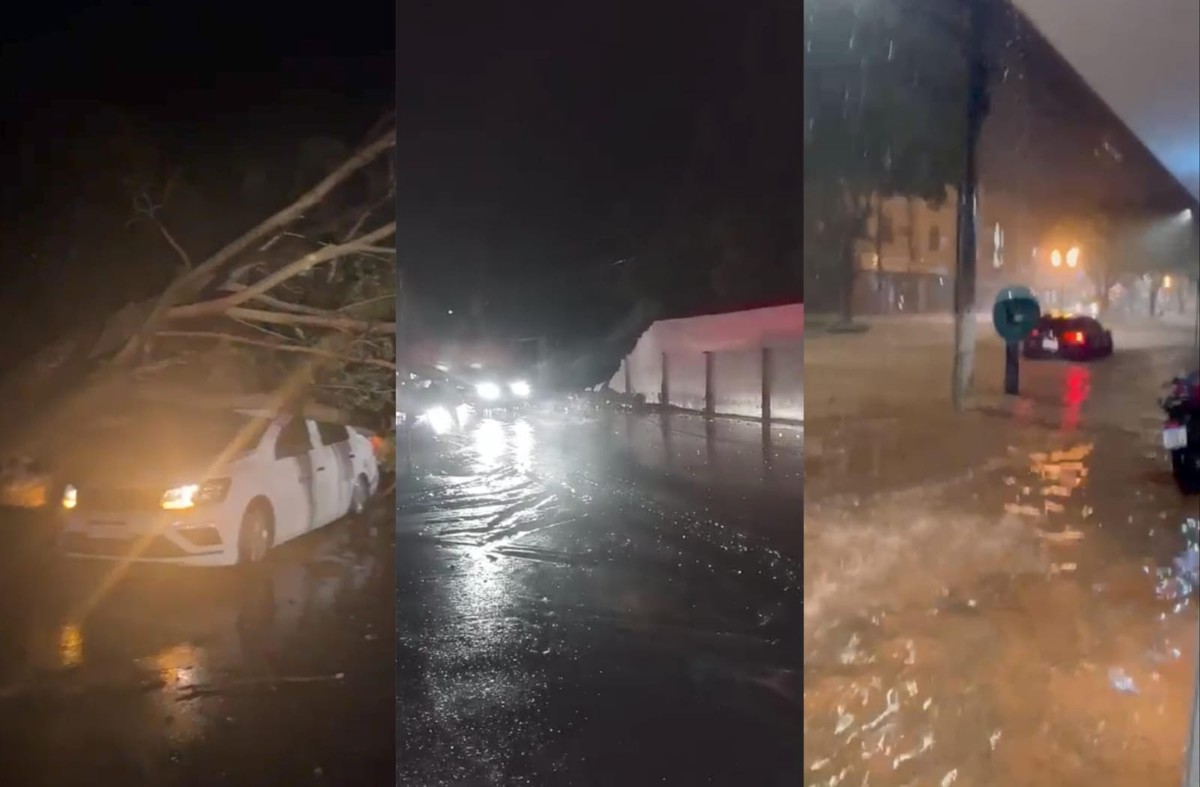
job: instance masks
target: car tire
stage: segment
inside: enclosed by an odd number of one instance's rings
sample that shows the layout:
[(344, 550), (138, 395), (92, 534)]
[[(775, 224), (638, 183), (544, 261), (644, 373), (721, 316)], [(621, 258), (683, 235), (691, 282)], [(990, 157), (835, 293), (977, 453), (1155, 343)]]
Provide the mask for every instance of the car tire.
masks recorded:
[(273, 517), (268, 506), (256, 501), (249, 506), (243, 516), (239, 530), (238, 545), (238, 564), (243, 565), (250, 565), (262, 562), (274, 544), (274, 528)]
[(369, 488), (365, 477), (361, 475), (355, 480), (353, 488), (349, 511), (349, 516), (359, 516), (365, 511), (367, 503), (369, 499)]

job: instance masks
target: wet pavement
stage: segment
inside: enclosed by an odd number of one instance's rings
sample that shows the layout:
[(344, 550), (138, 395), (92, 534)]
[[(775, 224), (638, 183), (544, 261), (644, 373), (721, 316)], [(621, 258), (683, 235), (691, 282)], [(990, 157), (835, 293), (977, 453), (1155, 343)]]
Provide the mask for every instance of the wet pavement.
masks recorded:
[(273, 551), (267, 563), (250, 571), (137, 566), (100, 596), (113, 564), (61, 560), (48, 549), (49, 520), (10, 511), (3, 517), (3, 569), (0, 573), (0, 783), (14, 785), (141, 785), (388, 784), (393, 777), (394, 556), (390, 498), (385, 498), (360, 519), (341, 521)]
[(1179, 495), (1158, 442), (1160, 384), (1194, 358), (1193, 348), (1146, 343), (1094, 364), (1023, 364), (1023, 397), (1015, 401), (982, 401), (961, 416), (906, 400), (890, 413), (880, 397), (849, 418), (844, 401), (837, 416), (821, 420), (819, 404), (809, 404), (809, 460), (806, 469), (804, 676), (806, 785), (1173, 785), (1181, 782), (1193, 690), (1197, 676), (1196, 537), (1200, 500)]
[(419, 482), (400, 494), (398, 516), (398, 783), (418, 785), (799, 784), (802, 776), (801, 635), (801, 432), (774, 429), (765, 449), (760, 426), (736, 422), (708, 425), (700, 418), (572, 411), (478, 421), (466, 433), (445, 439), (437, 458), (418, 473)]

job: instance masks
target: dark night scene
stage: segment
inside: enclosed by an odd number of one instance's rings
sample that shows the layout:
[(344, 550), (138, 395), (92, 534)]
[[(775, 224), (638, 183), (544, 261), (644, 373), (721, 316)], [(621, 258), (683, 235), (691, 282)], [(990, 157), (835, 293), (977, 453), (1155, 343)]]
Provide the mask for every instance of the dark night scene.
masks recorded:
[(118, 4), (35, 6), (6, 26), (2, 58), (6, 89), (2, 308), (5, 341), (0, 360), (0, 783), (8, 785), (143, 785), (390, 784), (394, 773), (394, 553), (392, 535), (396, 323), (394, 8), (387, 4), (309, 16), (249, 5)]
[(398, 83), (397, 244), (401, 282), (397, 454), (397, 779), (404, 785), (803, 785), (802, 460), (802, 8), (798, 2), (620, 2), (599, 4), (440, 5), (400, 16), (399, 73), (422, 76)]

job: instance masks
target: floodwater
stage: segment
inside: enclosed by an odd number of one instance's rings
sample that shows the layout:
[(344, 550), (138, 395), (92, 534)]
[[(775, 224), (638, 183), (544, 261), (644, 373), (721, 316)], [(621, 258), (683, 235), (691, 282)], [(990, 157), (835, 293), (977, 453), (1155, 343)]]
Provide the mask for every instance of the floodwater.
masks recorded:
[(3, 521), (5, 541), (0, 617), (0, 783), (16, 785), (82, 785), (305, 784), (317, 779), (339, 784), (387, 784), (393, 772), (392, 701), (394, 554), (389, 523), (391, 501), (382, 497), (365, 516), (334, 524), (273, 551), (267, 562), (248, 571), (135, 565), (120, 581), (108, 586), (113, 563), (57, 559), (49, 549), (49, 520), (9, 513)]
[(1181, 782), (1197, 666), (1197, 536), (1200, 502), (1177, 493), (1158, 443), (1157, 385), (1179, 370), (1186, 354), (1162, 348), (1130, 351), (1098, 364), (1026, 365), (1026, 396), (1010, 406), (950, 417), (931, 413), (922, 431), (920, 414), (856, 425), (843, 421), (809, 429), (828, 450), (807, 468), (805, 562), (805, 785), (1055, 785), (1173, 785)]
[(706, 426), (702, 419), (609, 414), (574, 409), (479, 421), (462, 434), (444, 439), (437, 458), (398, 504), (398, 777), (401, 784), (725, 784), (796, 785), (801, 777), (800, 432), (777, 431), (764, 449), (760, 426), (732, 422)]

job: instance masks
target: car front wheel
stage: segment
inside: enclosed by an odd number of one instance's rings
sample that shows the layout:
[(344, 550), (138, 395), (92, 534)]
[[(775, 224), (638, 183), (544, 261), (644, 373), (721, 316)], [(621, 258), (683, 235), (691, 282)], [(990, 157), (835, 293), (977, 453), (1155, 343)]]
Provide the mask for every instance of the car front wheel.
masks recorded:
[(254, 564), (262, 561), (271, 547), (273, 539), (273, 526), (270, 514), (265, 506), (254, 504), (249, 507), (245, 513), (239, 530), (238, 559), (239, 564)]
[(369, 492), (366, 479), (360, 476), (355, 481), (353, 488), (349, 514), (353, 516), (361, 515), (364, 511), (369, 497)]

